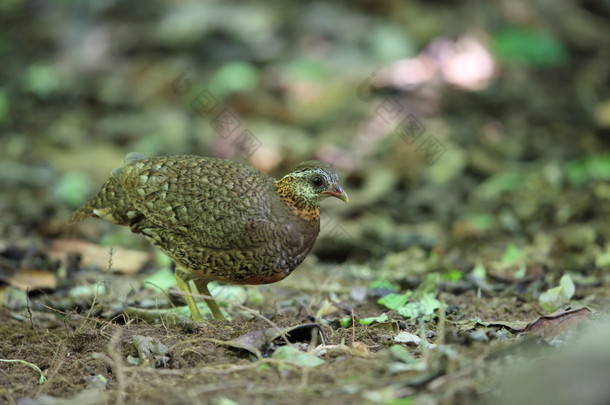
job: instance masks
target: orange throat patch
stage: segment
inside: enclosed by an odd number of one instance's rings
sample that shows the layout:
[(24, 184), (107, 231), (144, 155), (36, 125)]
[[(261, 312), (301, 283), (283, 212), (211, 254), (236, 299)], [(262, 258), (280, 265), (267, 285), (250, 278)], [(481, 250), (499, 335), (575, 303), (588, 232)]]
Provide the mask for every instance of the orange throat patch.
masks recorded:
[(320, 217), (320, 207), (309, 204), (304, 200), (295, 194), (290, 181), (284, 179), (280, 182), (276, 182), (276, 191), (282, 200), (291, 210), (296, 216), (310, 222), (319, 221)]
[(320, 211), (318, 207), (311, 207), (299, 208), (295, 206), (290, 206), (293, 212), (299, 217), (305, 220), (310, 222), (319, 221), (320, 217)]

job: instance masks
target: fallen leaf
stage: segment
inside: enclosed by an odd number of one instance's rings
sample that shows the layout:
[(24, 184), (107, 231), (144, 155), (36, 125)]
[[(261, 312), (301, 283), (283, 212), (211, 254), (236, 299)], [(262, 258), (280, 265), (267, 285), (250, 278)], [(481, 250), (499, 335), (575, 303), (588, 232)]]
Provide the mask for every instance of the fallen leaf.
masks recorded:
[(398, 294), (394, 293), (388, 294), (378, 300), (378, 304), (382, 305), (391, 310), (395, 310), (405, 305), (408, 300), (412, 295), (411, 291), (404, 294)]
[(55, 274), (47, 270), (41, 269), (26, 269), (22, 268), (5, 280), (6, 282), (19, 289), (24, 290), (47, 289), (54, 290), (57, 286), (57, 279)]
[(441, 305), (440, 301), (434, 297), (434, 295), (430, 293), (426, 294), (420, 299), (416, 301), (408, 303), (401, 307), (397, 308), (396, 312), (401, 315), (408, 319), (414, 319), (422, 317), (428, 317), (434, 314), (435, 310), (439, 309)]
[(67, 259), (67, 255), (76, 253), (80, 255), (82, 259), (82, 265), (96, 267), (102, 269), (108, 269), (110, 266), (110, 271), (125, 274), (135, 274), (140, 272), (147, 262), (152, 261), (152, 257), (150, 253), (119, 247), (112, 248), (95, 244), (80, 240), (74, 239), (62, 239), (53, 241), (50, 247), (49, 255), (53, 258), (59, 259), (65, 262)]
[(358, 320), (358, 323), (362, 325), (369, 325), (375, 322), (378, 323), (382, 323), (388, 321), (388, 315), (385, 313), (382, 314), (376, 317), (371, 317), (363, 318)]
[(342, 328), (347, 328), (351, 326), (352, 326), (352, 319), (350, 316), (346, 316), (339, 319), (339, 322)]
[(496, 263), (491, 263), (490, 265), (488, 274), (495, 279), (506, 282), (525, 281), (532, 281), (541, 278), (544, 274), (544, 265), (536, 263), (530, 264), (521, 264), (519, 265), (515, 264), (506, 266)]
[(354, 356), (363, 357), (368, 357), (370, 354), (369, 346), (362, 342), (356, 341), (355, 340), (352, 344), (352, 353)]
[(405, 331), (403, 331), (399, 333), (394, 337), (394, 341), (398, 342), (399, 343), (404, 343), (408, 345), (413, 345), (418, 346), (421, 342), (421, 338), (418, 336)]
[(412, 364), (417, 363), (417, 360), (411, 355), (409, 351), (402, 346), (397, 344), (394, 344), (389, 349), (390, 353), (393, 357), (402, 362), (408, 364)]
[(529, 324), (523, 331), (537, 333), (538, 334), (544, 337), (552, 337), (573, 328), (581, 321), (586, 319), (593, 312), (584, 306), (582, 308), (566, 310), (560, 310), (553, 314), (540, 317)]
[[(265, 349), (271, 343), (285, 336), (290, 343), (303, 342), (310, 342), (314, 333), (319, 333), (320, 329), (319, 325), (315, 323), (297, 325), (296, 327), (274, 328), (266, 328), (257, 330), (240, 336), (229, 341), (228, 344), (233, 347), (249, 351), (254, 354), (261, 350)], [(283, 339), (277, 343), (282, 345)]]
[(509, 265), (513, 264), (521, 259), (522, 255), (521, 250), (514, 244), (512, 243), (507, 246), (505, 251), (501, 259), (501, 263), (507, 265)]
[(508, 330), (513, 333), (518, 333), (524, 330), (530, 323), (526, 321), (493, 321), (489, 322), (481, 321), (477, 321), (475, 326), (494, 327), (500, 327)]
[(293, 347), (289, 346), (282, 346), (275, 350), (272, 356), (273, 358), (284, 361), (290, 364), (303, 367), (316, 367), (326, 363), (326, 361), (306, 352), (303, 352)]
[(575, 292), (575, 286), (570, 276), (566, 274), (561, 277), (559, 286), (553, 287), (541, 294), (538, 300), (540, 305), (545, 311), (550, 312), (554, 311), (564, 305), (569, 303)]

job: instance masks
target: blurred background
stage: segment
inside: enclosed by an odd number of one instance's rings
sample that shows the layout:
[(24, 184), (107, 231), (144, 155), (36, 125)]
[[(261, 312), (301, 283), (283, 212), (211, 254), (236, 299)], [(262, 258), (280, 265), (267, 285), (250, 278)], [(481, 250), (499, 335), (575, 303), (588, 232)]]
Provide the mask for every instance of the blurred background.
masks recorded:
[[(608, 370), (606, 333), (582, 350), (558, 362), (540, 362), (539, 346), (563, 350), (573, 344), (554, 338), (594, 312), (597, 317), (610, 307), (610, 68), (610, 0), (320, 1), (235, 1), (1, 0), (0, 5), (0, 349), (1, 357), (28, 360), (50, 375), (48, 384), (40, 386), (24, 364), (4, 365), (0, 397), (9, 403), (43, 394), (67, 397), (77, 393), (96, 375), (109, 380), (110, 394), (92, 394), (99, 403), (121, 395), (121, 354), (135, 354), (128, 341), (135, 332), (166, 343), (173, 361), (166, 375), (127, 365), (129, 403), (195, 403), (204, 393), (238, 400), (212, 403), (306, 403), (322, 397), (321, 403), (445, 404), (473, 403), (480, 394), (497, 394), (486, 381), (491, 370), (515, 369), (504, 393), (551, 399), (544, 403), (609, 403), (572, 400), (559, 387), (589, 387), (569, 393), (591, 397), (608, 391), (602, 370)], [(210, 324), (196, 331), (152, 326), (135, 318), (156, 320), (182, 305), (167, 258), (130, 230), (94, 219), (67, 226), (68, 214), (89, 199), (132, 150), (151, 156), (187, 153), (242, 161), (278, 178), (302, 161), (315, 158), (334, 164), (351, 201), (346, 205), (334, 199), (322, 203), (322, 232), (313, 252), (291, 277), (267, 287), (213, 286), (212, 293), (238, 322)], [(324, 356), (330, 364), (306, 372), (249, 366), (247, 359), (204, 339), (230, 340), (270, 326), (252, 312), (283, 326), (316, 321), (339, 351)], [(547, 343), (522, 339), (537, 318), (552, 326)], [(515, 362), (515, 352), (535, 360), (530, 369)], [(570, 306), (582, 308), (539, 318)], [(517, 348), (493, 353), (503, 343)], [(259, 402), (247, 397), (252, 389), (259, 394)], [(419, 392), (422, 402), (409, 402)]]
[[(319, 243), (315, 252), (322, 259), (360, 262), (416, 247), (426, 254), (454, 252), (453, 263), (466, 268), (476, 262), (467, 252), (508, 243), (543, 243), (547, 249), (581, 248), (590, 243), (606, 246), (610, 167), (609, 143), (610, 115), (609, 74), (610, 40), (609, 1), (358, 1), (315, 2), (165, 1), (42, 1), (6, 0), (0, 6), (0, 236), (5, 244), (40, 244), (55, 237), (80, 236), (112, 244), (115, 227), (98, 222), (69, 229), (65, 224), (68, 213), (90, 198), (128, 152), (137, 151), (151, 156), (189, 153), (243, 161), (277, 177), (301, 161), (316, 158), (335, 164), (350, 198), (350, 205), (324, 203), (323, 237), (332, 243)], [(121, 243), (146, 245), (138, 239), (126, 238)]]

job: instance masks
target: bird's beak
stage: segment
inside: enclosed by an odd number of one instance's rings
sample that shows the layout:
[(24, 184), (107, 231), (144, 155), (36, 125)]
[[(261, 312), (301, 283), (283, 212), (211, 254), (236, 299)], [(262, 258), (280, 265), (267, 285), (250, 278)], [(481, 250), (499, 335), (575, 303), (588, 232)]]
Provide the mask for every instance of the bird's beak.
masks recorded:
[(347, 194), (340, 185), (336, 185), (333, 191), (325, 191), (321, 193), (331, 195), (337, 198), (338, 198), (346, 203), (348, 203), (349, 199)]

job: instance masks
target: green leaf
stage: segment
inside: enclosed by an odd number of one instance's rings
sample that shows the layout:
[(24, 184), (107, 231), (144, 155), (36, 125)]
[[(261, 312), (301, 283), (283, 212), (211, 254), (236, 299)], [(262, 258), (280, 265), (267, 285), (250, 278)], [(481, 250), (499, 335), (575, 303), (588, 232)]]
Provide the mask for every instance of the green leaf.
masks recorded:
[(560, 286), (565, 297), (569, 300), (572, 298), (575, 292), (575, 286), (572, 279), (569, 275), (565, 274), (560, 280)]
[(413, 294), (410, 292), (403, 294), (389, 294), (385, 296), (378, 300), (378, 303), (382, 305), (391, 310), (395, 310), (400, 307), (404, 305), (411, 296)]
[(453, 269), (444, 273), (441, 277), (442, 280), (454, 282), (461, 280), (463, 275), (462, 271), (461, 271), (457, 269)]
[(501, 172), (490, 177), (477, 187), (476, 192), (482, 199), (493, 199), (498, 197), (505, 192), (514, 192), (522, 189), (526, 183), (522, 174), (514, 172)]
[(88, 389), (92, 389), (105, 390), (107, 386), (108, 382), (107, 378), (101, 374), (96, 374), (96, 375), (89, 378), (85, 378), (87, 381), (86, 388)]
[(60, 86), (60, 77), (57, 68), (53, 65), (35, 64), (28, 67), (24, 75), (25, 87), (28, 90), (40, 96), (46, 96), (56, 91)]
[(128, 364), (137, 366), (142, 364), (142, 360), (138, 357), (135, 357), (131, 355), (128, 355), (126, 359), (126, 360)]
[[(373, 323), (374, 322), (380, 323), (387, 322), (389, 318), (388, 319), (388, 315), (384, 313), (384, 314), (381, 315), (377, 317), (369, 317), (361, 319), (358, 320), (358, 323), (364, 325), (369, 325)], [(350, 320), (350, 325), (351, 323), (351, 318), (349, 318)]]
[(374, 289), (387, 290), (398, 292), (400, 290), (400, 286), (386, 279), (379, 279), (381, 280), (376, 280), (370, 283), (368, 288), (370, 289)]
[(439, 309), (441, 305), (440, 301), (434, 297), (433, 293), (428, 293), (423, 296), (420, 300), (413, 302), (407, 303), (406, 305), (402, 306), (396, 310), (398, 314), (403, 316), (408, 319), (413, 319), (422, 318), (426, 319), (433, 315), (435, 310)]
[(517, 269), (513, 274), (514, 279), (517, 280), (523, 279), (527, 274), (527, 268), (525, 264), (523, 263), (521, 263)]
[(562, 306), (569, 303), (575, 292), (575, 286), (570, 276), (566, 274), (560, 280), (559, 286), (554, 287), (541, 294), (539, 298), (539, 303), (543, 309), (548, 312), (553, 312)]
[(414, 296), (420, 297), (426, 294), (434, 294), (435, 296), (439, 284), (442, 280), (441, 276), (437, 271), (432, 273), (428, 273), (425, 277), (421, 284), (414, 293)]
[[(347, 317), (340, 318), (339, 321), (341, 327), (343, 328), (347, 328), (351, 326), (352, 324), (352, 318), (349, 316), (345, 316)], [(368, 319), (370, 318), (365, 318)]]
[(606, 181), (610, 180), (610, 153), (605, 153), (603, 154), (597, 154), (570, 161), (564, 166), (568, 181), (576, 185), (582, 185), (588, 182), (597, 180), (600, 181)]
[(486, 280), (487, 276), (487, 271), (480, 261), (477, 261), (477, 263), (472, 271), (472, 276), (480, 280)]
[(501, 259), (501, 263), (504, 264), (512, 264), (517, 261), (520, 257), (521, 253), (520, 249), (514, 244), (512, 243), (507, 246), (505, 251)]
[(538, 30), (523, 26), (511, 26), (494, 33), (494, 50), (499, 60), (508, 65), (516, 65), (534, 68), (545, 68), (562, 65), (566, 63), (568, 58), (568, 54), (563, 44), (559, 38), (551, 33)]
[(493, 226), (495, 218), (494, 215), (488, 214), (472, 214), (469, 218), (472, 225), (475, 229), (483, 231), (491, 229)]
[(26, 308), (29, 304), (29, 300), (27, 292), (25, 291), (9, 285), (8, 288), (8, 296), (4, 302), (10, 302), (13, 310), (17, 309), (21, 310)]
[(232, 62), (221, 67), (212, 78), (209, 86), (210, 90), (215, 97), (221, 98), (232, 92), (239, 92), (252, 91), (258, 87), (259, 79), (259, 73), (256, 67), (247, 62)]
[(326, 363), (325, 360), (319, 358), (309, 353), (303, 352), (293, 347), (289, 346), (282, 346), (275, 350), (272, 356), (273, 358), (284, 361), (290, 364), (303, 367), (316, 367)]
[(397, 359), (407, 364), (412, 364), (417, 363), (417, 360), (412, 356), (408, 350), (401, 345), (397, 344), (393, 344), (389, 349), (391, 354)]
[(605, 246), (604, 250), (598, 251), (595, 255), (595, 266), (598, 267), (610, 267), (610, 248)]

